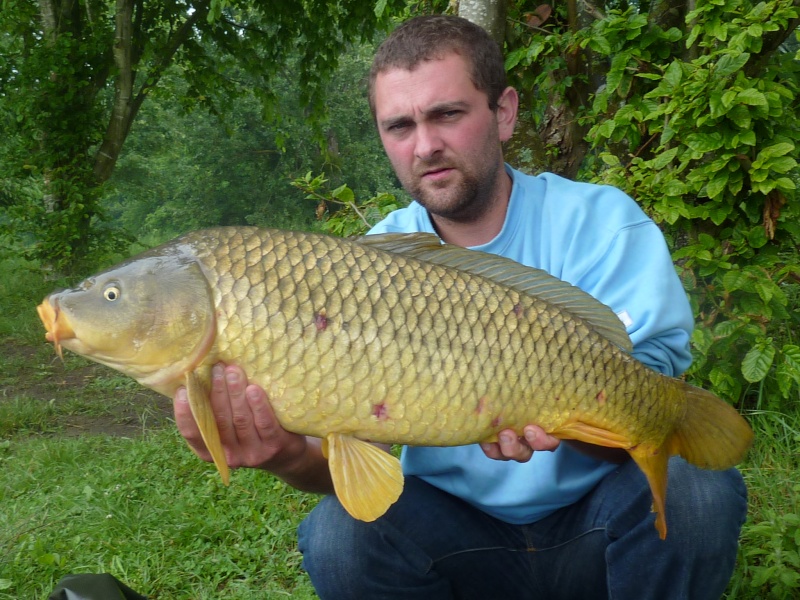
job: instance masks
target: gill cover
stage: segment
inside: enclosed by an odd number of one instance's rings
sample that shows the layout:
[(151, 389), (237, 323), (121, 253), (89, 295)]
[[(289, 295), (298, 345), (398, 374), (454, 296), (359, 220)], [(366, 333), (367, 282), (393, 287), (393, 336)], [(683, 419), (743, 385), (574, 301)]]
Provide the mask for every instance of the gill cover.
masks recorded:
[(135, 378), (144, 385), (170, 393), (174, 383), (201, 362), (213, 344), (216, 328), (213, 298), (206, 278), (196, 258), (168, 246), (142, 255), (86, 280), (75, 288), (52, 294), (42, 304), (41, 316), (52, 320), (47, 330), (69, 332), (69, 336), (61, 334), (57, 340), (63, 347), (119, 370)]

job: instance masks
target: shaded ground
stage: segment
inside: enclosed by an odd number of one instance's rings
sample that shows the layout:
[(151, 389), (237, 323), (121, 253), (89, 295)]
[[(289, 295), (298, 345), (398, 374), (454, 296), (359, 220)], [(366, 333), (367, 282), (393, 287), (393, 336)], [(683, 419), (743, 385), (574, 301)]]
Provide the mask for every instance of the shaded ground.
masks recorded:
[(46, 344), (30, 346), (3, 338), (0, 349), (0, 404), (18, 399), (35, 412), (39, 402), (43, 409), (50, 405), (56, 426), (43, 428), (47, 434), (73, 436), (85, 434), (104, 434), (129, 437), (140, 435), (144, 430), (172, 425), (172, 400), (146, 388), (108, 368), (65, 353), (64, 362), (55, 355), (52, 345)]

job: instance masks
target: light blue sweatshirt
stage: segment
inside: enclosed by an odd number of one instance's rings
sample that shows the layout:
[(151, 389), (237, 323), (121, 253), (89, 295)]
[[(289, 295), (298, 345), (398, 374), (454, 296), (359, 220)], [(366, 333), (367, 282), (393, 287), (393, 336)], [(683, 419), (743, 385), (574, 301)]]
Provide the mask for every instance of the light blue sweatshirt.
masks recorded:
[[(493, 240), (474, 249), (501, 255), (526, 265), (536, 267), (577, 286), (612, 308), (625, 324), (634, 346), (633, 356), (650, 367), (673, 377), (681, 374), (690, 364), (689, 340), (693, 324), (693, 315), (661, 232), (631, 198), (616, 188), (572, 181), (547, 173), (532, 177), (505, 166), (514, 181), (504, 227)], [(517, 524), (534, 522), (579, 499), (616, 466), (581, 454), (562, 443), (555, 452), (536, 452), (528, 463), (506, 462), (488, 459), (478, 445), (444, 448), (404, 447), (401, 460), (405, 474), (417, 476), (506, 522)], [(436, 232), (426, 210), (415, 201), (407, 207), (393, 212), (369, 232)]]

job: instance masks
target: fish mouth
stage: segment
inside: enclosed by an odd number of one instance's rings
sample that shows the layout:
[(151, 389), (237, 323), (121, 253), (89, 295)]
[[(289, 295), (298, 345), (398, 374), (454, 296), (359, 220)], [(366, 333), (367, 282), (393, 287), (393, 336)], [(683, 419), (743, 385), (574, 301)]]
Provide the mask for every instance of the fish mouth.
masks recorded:
[(53, 343), (57, 354), (63, 361), (63, 355), (61, 341), (65, 339), (70, 339), (75, 337), (75, 333), (58, 305), (58, 301), (54, 298), (52, 304), (49, 298), (45, 298), (43, 302), (37, 306), (37, 312), (46, 330), (45, 336), (46, 340)]

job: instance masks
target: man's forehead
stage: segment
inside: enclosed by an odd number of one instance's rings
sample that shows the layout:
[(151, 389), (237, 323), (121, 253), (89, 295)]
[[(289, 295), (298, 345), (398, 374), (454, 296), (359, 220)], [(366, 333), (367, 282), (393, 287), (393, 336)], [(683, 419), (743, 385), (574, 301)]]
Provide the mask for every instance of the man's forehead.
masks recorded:
[(418, 64), (412, 69), (398, 67), (386, 69), (377, 75), (374, 88), (376, 106), (378, 112), (402, 110), (406, 104), (439, 104), (451, 102), (465, 102), (478, 91), (474, 84), (464, 61), (459, 56), (452, 55)]
[(432, 64), (436, 64), (448, 61), (460, 62), (466, 70), (468, 68), (467, 59), (457, 49), (443, 48), (426, 56), (416, 57), (413, 61), (405, 60), (388, 61), (386, 65), (376, 73), (376, 77), (390, 73), (401, 71), (412, 73)]

